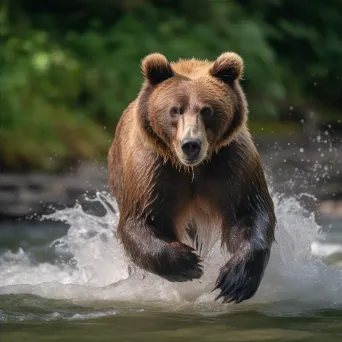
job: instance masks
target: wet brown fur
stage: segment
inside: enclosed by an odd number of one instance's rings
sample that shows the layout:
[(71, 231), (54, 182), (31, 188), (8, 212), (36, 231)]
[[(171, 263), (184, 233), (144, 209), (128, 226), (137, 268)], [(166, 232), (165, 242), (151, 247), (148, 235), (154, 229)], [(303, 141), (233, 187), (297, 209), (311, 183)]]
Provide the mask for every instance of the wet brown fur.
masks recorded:
[[(120, 213), (118, 235), (133, 262), (144, 269), (157, 274), (171, 281), (185, 281), (201, 277), (202, 273), (200, 262), (219, 237), (222, 241), (222, 245), (232, 257), (222, 268), (215, 287), (221, 290), (219, 297), (223, 297), (225, 302), (233, 301), (237, 303), (250, 298), (257, 290), (267, 264), (274, 237), (275, 218), (273, 204), (266, 183), (259, 156), (247, 127), (248, 108), (244, 93), (239, 83), (243, 72), (243, 60), (235, 53), (224, 53), (215, 61), (181, 60), (170, 64), (162, 54), (148, 55), (142, 62), (142, 70), (145, 80), (137, 99), (130, 104), (124, 112), (117, 127), (115, 136), (108, 155), (110, 187), (118, 202)], [(185, 167), (175, 152), (177, 135), (184, 117), (169, 118), (169, 108), (174, 104), (185, 103), (188, 112), (203, 122), (209, 146), (206, 158), (194, 167)], [(205, 104), (210, 104), (215, 112), (215, 118), (203, 118), (198, 114)]]

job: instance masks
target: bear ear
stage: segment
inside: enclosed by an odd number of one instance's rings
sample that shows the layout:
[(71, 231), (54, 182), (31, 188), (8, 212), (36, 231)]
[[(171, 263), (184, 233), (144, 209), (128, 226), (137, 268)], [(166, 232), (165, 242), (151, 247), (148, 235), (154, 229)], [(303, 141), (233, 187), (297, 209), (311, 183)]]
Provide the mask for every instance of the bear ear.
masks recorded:
[(210, 74), (215, 77), (228, 84), (232, 84), (236, 80), (241, 78), (243, 73), (244, 64), (242, 58), (238, 54), (231, 52), (225, 52), (218, 57), (210, 69)]
[(156, 85), (174, 76), (174, 73), (169, 62), (165, 56), (159, 53), (153, 53), (146, 56), (142, 61), (142, 72), (144, 76), (151, 84)]

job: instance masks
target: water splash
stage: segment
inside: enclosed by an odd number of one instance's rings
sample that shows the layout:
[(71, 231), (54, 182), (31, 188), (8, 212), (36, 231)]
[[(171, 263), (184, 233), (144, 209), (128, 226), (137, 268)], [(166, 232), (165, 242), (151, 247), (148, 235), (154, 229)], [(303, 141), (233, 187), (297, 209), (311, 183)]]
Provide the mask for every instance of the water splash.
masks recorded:
[(154, 303), (169, 308), (185, 308), (199, 312), (225, 311), (262, 308), (267, 304), (267, 310), (288, 311), (290, 303), (298, 308), (327, 307), (342, 305), (342, 270), (326, 266), (320, 259), (311, 255), (310, 246), (317, 239), (319, 228), (312, 213), (302, 207), (298, 198), (273, 194), (278, 222), (276, 233), (276, 242), (273, 247), (270, 261), (259, 290), (254, 298), (237, 306), (221, 304), (213, 301), (216, 294), (211, 292), (219, 269), (222, 265), (222, 257), (217, 243), (204, 262), (204, 276), (201, 280), (184, 283), (171, 283), (156, 276), (133, 268), (125, 256), (123, 249), (116, 238), (116, 228), (119, 216), (116, 201), (108, 193), (98, 193), (92, 201), (99, 201), (107, 212), (101, 217), (87, 214), (78, 203), (74, 208), (60, 210), (42, 218), (67, 223), (70, 227), (66, 235), (52, 243), (50, 248), (63, 258), (54, 262), (36, 263), (21, 249), (16, 253), (7, 252), (0, 256), (0, 294), (29, 294), (52, 299), (61, 299), (79, 303), (99, 301), (114, 302)]

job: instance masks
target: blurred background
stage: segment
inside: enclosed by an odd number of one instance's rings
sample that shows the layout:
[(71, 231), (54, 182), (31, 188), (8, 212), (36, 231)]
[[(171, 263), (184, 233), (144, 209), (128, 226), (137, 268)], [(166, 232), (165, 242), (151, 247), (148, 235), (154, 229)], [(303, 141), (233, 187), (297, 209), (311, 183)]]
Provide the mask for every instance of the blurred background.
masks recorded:
[(249, 125), (263, 159), (272, 186), (276, 191), (313, 194), (319, 201), (319, 212), (331, 215), (342, 215), (342, 168), (338, 154), (341, 149), (342, 121), (341, 107), (342, 47), (342, 1), (276, 0), (155, 0), (43, 0), (3, 0), (0, 9), (1, 120), (0, 145), (0, 216), (8, 219), (47, 212), (49, 208), (74, 204), (76, 200), (83, 201), (84, 194), (107, 189), (106, 155), (114, 134), (115, 127), (123, 110), (136, 96), (141, 85), (140, 60), (150, 52), (162, 52), (170, 60), (185, 58), (215, 59), (223, 51), (236, 51), (245, 60), (245, 75), (242, 84), (247, 94), (250, 110)]

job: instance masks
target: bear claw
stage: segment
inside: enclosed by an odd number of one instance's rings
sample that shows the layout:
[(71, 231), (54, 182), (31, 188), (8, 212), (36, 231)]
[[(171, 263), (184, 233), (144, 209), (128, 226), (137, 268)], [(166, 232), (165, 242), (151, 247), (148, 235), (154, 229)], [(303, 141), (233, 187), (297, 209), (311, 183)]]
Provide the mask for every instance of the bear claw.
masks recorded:
[(244, 261), (246, 260), (233, 258), (226, 265), (222, 267), (214, 288), (213, 291), (219, 289), (221, 290), (215, 299), (216, 300), (223, 298), (223, 303), (233, 303), (237, 304), (249, 299), (254, 296), (260, 284), (263, 272), (263, 267), (256, 267), (257, 265)]

